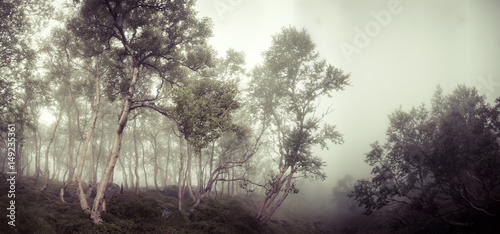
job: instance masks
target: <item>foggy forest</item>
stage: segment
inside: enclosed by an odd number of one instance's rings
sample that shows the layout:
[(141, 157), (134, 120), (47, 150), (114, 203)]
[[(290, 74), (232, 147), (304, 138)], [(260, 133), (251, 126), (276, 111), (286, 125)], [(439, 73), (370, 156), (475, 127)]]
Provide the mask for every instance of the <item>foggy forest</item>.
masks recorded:
[(500, 42), (498, 2), (377, 0), (372, 2), (339, 0), (300, 1), (188, 0), (0, 0), (0, 174), (3, 180), (0, 184), (0, 233), (499, 233), (500, 223)]

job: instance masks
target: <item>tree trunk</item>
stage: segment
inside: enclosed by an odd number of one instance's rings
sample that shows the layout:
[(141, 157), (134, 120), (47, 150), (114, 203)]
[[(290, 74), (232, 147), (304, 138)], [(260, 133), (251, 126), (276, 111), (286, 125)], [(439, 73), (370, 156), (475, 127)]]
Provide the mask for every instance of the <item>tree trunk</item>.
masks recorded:
[(227, 197), (230, 197), (230, 186), (232, 183), (232, 181), (230, 181), (230, 169), (228, 169), (226, 170), (227, 174), (227, 181), (228, 179), (227, 186)]
[(120, 165), (122, 172), (123, 181), (125, 186), (125, 189), (128, 190), (127, 174), (125, 168), (125, 167), (122, 161), (123, 157), (118, 160), (118, 161)]
[(132, 162), (132, 158), (130, 158), (127, 164), (129, 172), (128, 174), (129, 176), (130, 185), (130, 189), (132, 190), (136, 189), (134, 187), (134, 174), (131, 166)]
[[(50, 139), (45, 153), (45, 183), (44, 185), (40, 190), (43, 194), (48, 187), (49, 177), (49, 153), (50, 147), (53, 142), (56, 135), (56, 132), (60, 122), (62, 118), (63, 108), (60, 111), (57, 119)], [(54, 163), (55, 165), (55, 161), (54, 159)]]
[(138, 157), (139, 159), (137, 147), (136, 132), (136, 121), (134, 118), (134, 125), (133, 129), (134, 143), (135, 161), (135, 169), (136, 181), (135, 187), (137, 196), (140, 192), (140, 186), (139, 188), (140, 179), (138, 169), (138, 163), (139, 165)]
[(91, 188), (94, 181), (93, 177), (94, 175), (94, 154), (93, 154), (95, 146), (94, 141), (94, 137), (95, 133), (93, 131), (92, 133), (89, 140), (90, 144), (89, 153), (89, 157), (90, 161), (89, 161), (88, 180), (88, 184), (90, 187)]
[(90, 125), (86, 136), (84, 140), (83, 147), (81, 155), (75, 180), (77, 184), (77, 192), (80, 202), (81, 207), (85, 214), (90, 214), (90, 209), (86, 199), (85, 194), (83, 190), (81, 182), (81, 178), (88, 148), (89, 148), (89, 144), (91, 138), (96, 124), (97, 119), (97, 115), (99, 111), (100, 91), (99, 67), (98, 65), (99, 61), (99, 57), (95, 55), (95, 64), (96, 68), (95, 79), (96, 84), (95, 85), (95, 90), (96, 94), (94, 102)]
[(67, 111), (68, 113), (68, 152), (67, 165), (66, 165), (68, 172), (68, 177), (67, 182), (68, 184), (72, 182), (73, 178), (73, 170), (72, 172), (73, 164), (73, 150), (74, 146), (73, 139), (73, 130), (71, 118), (71, 105), (68, 105)]
[(192, 150), (190, 145), (187, 145), (187, 151), (188, 155), (187, 168), (186, 167), (187, 173), (187, 185), (188, 193), (190, 197), (193, 201), (196, 201), (196, 199), (192, 191), (192, 185), (191, 187), (192, 180), (191, 173), (192, 155)]
[(157, 159), (158, 155), (157, 148), (158, 147), (157, 142), (157, 138), (156, 140), (157, 135), (155, 135), (153, 139), (154, 147), (153, 145), (154, 161), (154, 183), (156, 191), (159, 191), (157, 176), (158, 172), (158, 164)]
[(21, 177), (22, 177), (21, 165), (21, 161), (24, 145), (24, 132), (25, 122), (21, 121), (20, 127), (16, 136), (19, 143), (18, 145), (17, 143), (17, 148), (16, 152), (17, 152), (15, 159), (15, 172), (17, 173), (15, 177), (15, 181), (16, 187), (19, 185)]
[(37, 182), (38, 182), (40, 171), (40, 157), (38, 149), (40, 147), (38, 143), (38, 133), (37, 135), (38, 130), (34, 130), (35, 151), (35, 172), (33, 176), (34, 178), (33, 187), (36, 187)]
[(198, 185), (198, 190), (199, 194), (201, 194), (203, 190), (203, 174), (202, 159), (202, 155), (200, 151), (198, 154), (199, 163), (198, 173), (198, 182), (197, 187)]
[[(101, 213), (104, 195), (105, 190), (115, 166), (117, 160), (119, 155), (121, 142), (122, 141), (123, 131), (128, 120), (128, 116), (130, 112), (132, 101), (133, 94), (135, 93), (135, 84), (137, 83), (139, 71), (139, 67), (135, 58), (133, 58), (134, 62), (132, 79), (131, 79), (128, 92), (126, 94), (120, 119), (117, 127), (115, 139), (112, 147), (111, 154), (107, 157), (110, 157), (110, 162), (105, 169), (105, 172), (102, 177), (99, 183), (97, 190), (97, 194), (94, 200), (91, 216), (93, 223), (98, 224), (103, 223), (100, 213)], [(125, 46), (131, 55), (135, 53), (129, 48), (131, 47)]]
[(234, 168), (232, 168), (231, 171), (232, 178), (231, 185), (232, 186), (231, 189), (231, 197), (234, 197), (235, 189), (234, 183), (235, 175), (234, 176), (235, 172)]
[[(213, 169), (213, 161), (214, 153), (215, 145), (215, 141), (213, 141), (212, 144), (211, 154), (210, 156), (209, 169), (210, 169), (209, 173), (211, 173)], [(211, 188), (212, 188), (210, 185), (209, 196), (210, 198), (211, 196), (212, 191)]]
[[(181, 210), (182, 210), (183, 193), (182, 192), (182, 181), (183, 163), (184, 158), (183, 151), (183, 143), (184, 139), (181, 132), (179, 130), (179, 140), (180, 162), (178, 180), (178, 209)], [(180, 128), (180, 126), (177, 127)]]
[[(277, 209), (278, 208), (279, 208), (290, 192), (292, 183), (290, 182), (292, 181), (294, 172), (295, 172), (294, 167), (291, 167), (290, 173), (285, 177), (287, 184), (286, 183), (286, 188), (283, 194), (279, 200), (271, 207), (269, 212), (264, 216), (263, 215), (265, 211), (269, 207), (271, 206), (275, 199), (278, 195), (280, 191), (282, 186), (282, 182), (279, 182), (279, 185), (274, 187), (273, 191), (274, 195), (273, 194), (269, 200), (267, 195), (266, 197), (267, 201), (266, 199), (263, 203), (257, 215), (257, 220), (262, 224), (266, 224)], [(282, 176), (286, 170), (283, 170), (281, 175), (277, 181), (281, 181)], [(288, 166), (285, 167), (288, 168)], [(264, 209), (261, 208), (264, 207)]]
[(256, 219), (260, 221), (262, 217), (264, 212), (274, 200), (277, 195), (278, 195), (281, 188), (282, 187), (281, 180), (288, 169), (288, 165), (281, 170), (281, 171), (277, 178), (275, 183), (279, 183), (274, 185), (272, 191), (269, 192), (265, 197), (260, 207), (258, 213), (257, 211)]
[(100, 158), (102, 151), (102, 147), (104, 139), (104, 118), (101, 122), (101, 129), (100, 140), (99, 147), (96, 159), (96, 163), (94, 172), (92, 181), (95, 183), (97, 182), (97, 175), (99, 167)]
[[(28, 175), (31, 171), (31, 163), (33, 159), (33, 152), (30, 151), (29, 158), (29, 163), (27, 165), (26, 172)], [(4, 155), (6, 154), (1, 154), (3, 152), (1, 152), (0, 151), (0, 155)]]
[(60, 190), (60, 199), (62, 203), (66, 203), (64, 199), (64, 193), (65, 185), (64, 183)]
[(168, 134), (167, 139), (168, 143), (167, 148), (167, 153), (165, 169), (165, 185), (164, 190), (168, 184), (169, 180), (168, 182), (169, 176), (168, 178), (169, 165), (171, 150), (171, 136), (172, 135)]
[(148, 187), (148, 183), (146, 167), (145, 158), (145, 153), (144, 146), (142, 142), (143, 141), (138, 142), (141, 144), (142, 152), (142, 162), (143, 170), (145, 178), (146, 192), (149, 188)]
[[(206, 188), (202, 190), (202, 193), (200, 193), (199, 197), (198, 197), (193, 205), (190, 210), (190, 214), (191, 216), (194, 212), (194, 209), (198, 206), (201, 201), (205, 196), (208, 193), (206, 192), (210, 192), (215, 181), (215, 186), (217, 186), (217, 179), (219, 175), (219, 171), (224, 167), (220, 167), (215, 170), (216, 171), (211, 172)], [(217, 189), (215, 188), (216, 195), (215, 195), (217, 198)]]
[[(220, 196), (218, 197), (222, 198), (224, 194), (224, 190), (225, 184), (223, 180), (221, 183), (221, 187)], [(224, 179), (224, 174), (222, 176)]]

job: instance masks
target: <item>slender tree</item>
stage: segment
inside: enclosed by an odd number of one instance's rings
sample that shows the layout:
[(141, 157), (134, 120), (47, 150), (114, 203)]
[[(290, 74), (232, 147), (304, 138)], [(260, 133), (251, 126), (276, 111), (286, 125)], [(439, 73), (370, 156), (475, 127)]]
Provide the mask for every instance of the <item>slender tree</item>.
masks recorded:
[(326, 140), (330, 140), (335, 143), (342, 143), (341, 135), (332, 126), (326, 124), (320, 129), (321, 117), (314, 116), (319, 100), (322, 96), (329, 96), (333, 91), (342, 90), (348, 83), (349, 75), (345, 75), (341, 70), (327, 64), (325, 60), (320, 60), (319, 55), (315, 50), (315, 45), (305, 30), (299, 30), (291, 28), (283, 28), (281, 32), (273, 36), (272, 45), (264, 54), (264, 64), (256, 67), (253, 72), (253, 78), (251, 82), (251, 94), (263, 112), (268, 112), (272, 119), (278, 152), (278, 170), (268, 179), (266, 195), (255, 218), (262, 224), (266, 223), (290, 193), (299, 191), (295, 188), (295, 177), (302, 177), (322, 180), (326, 177), (322, 169), (323, 164), (322, 159), (312, 154), (311, 147), (317, 145), (326, 147)]
[[(144, 0), (140, 1), (83, 0), (79, 15), (72, 20), (70, 27), (76, 35), (84, 40), (96, 41), (105, 46), (110, 46), (118, 60), (129, 66), (124, 70), (116, 70), (120, 76), (109, 76), (107, 90), (109, 95), (114, 88), (118, 89), (123, 100), (123, 105), (118, 124), (114, 141), (110, 152), (108, 156), (109, 160), (105, 168), (105, 172), (100, 180), (91, 215), (93, 222), (97, 224), (102, 223), (100, 215), (102, 208), (104, 192), (113, 172), (120, 150), (122, 135), (132, 109), (142, 106), (147, 101), (134, 99), (134, 95), (144, 82), (139, 75), (142, 69), (155, 71), (161, 79), (161, 83), (166, 82), (172, 83), (181, 76), (181, 66), (196, 70), (203, 68), (211, 58), (211, 54), (204, 49), (206, 37), (212, 34), (207, 20), (198, 20), (192, 7), (194, 3), (190, 1), (148, 1)], [(113, 47), (119, 43), (121, 47)]]
[[(45, 183), (44, 185), (40, 190), (43, 194), (48, 187), (49, 177), (49, 151), (52, 144), (56, 136), (57, 129), (62, 118), (62, 115), (64, 107), (62, 107), (60, 111), (59, 109), (59, 114), (56, 120), (56, 122), (54, 126), (54, 129), (50, 138), (49, 137), (49, 142), (46, 149), (45, 156)], [(53, 164), (55, 164), (56, 163), (54, 159)], [(60, 102), (63, 104), (64, 104), (64, 102)]]

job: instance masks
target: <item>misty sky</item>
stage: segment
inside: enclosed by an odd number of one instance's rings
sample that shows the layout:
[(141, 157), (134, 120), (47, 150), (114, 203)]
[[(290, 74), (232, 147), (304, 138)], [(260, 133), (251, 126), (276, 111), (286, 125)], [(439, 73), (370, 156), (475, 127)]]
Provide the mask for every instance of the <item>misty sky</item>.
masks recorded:
[[(401, 105), (405, 111), (424, 102), (428, 106), (437, 85), (441, 85), (447, 95), (459, 84), (477, 87), (491, 101), (500, 95), (500, 1), (458, 1), (454, 0), (438, 1), (388, 1), (316, 0), (312, 1), (298, 0), (276, 0), (272, 1), (256, 0), (229, 0), (205, 1), (199, 0), (196, 5), (200, 15), (212, 18), (214, 25), (214, 36), (210, 42), (222, 56), (229, 47), (246, 53), (248, 70), (262, 61), (261, 53), (269, 48), (272, 36), (285, 26), (293, 26), (306, 29), (316, 44), (321, 57), (333, 65), (351, 74), (351, 87), (334, 95), (333, 99), (323, 99), (324, 106), (333, 104), (334, 112), (328, 116), (327, 121), (336, 125), (344, 136), (345, 144), (331, 147), (328, 151), (317, 151), (327, 163), (326, 171), (329, 178), (322, 184), (331, 189), (337, 179), (347, 173), (353, 174), (356, 179), (368, 176), (370, 170), (364, 162), (365, 155), (370, 149), (369, 145), (377, 140), (383, 141), (388, 124), (387, 116)], [(356, 45), (355, 38), (359, 32), (368, 34), (369, 41)], [(349, 45), (357, 48), (356, 53), (349, 54), (342, 51), (342, 45)], [(379, 15), (383, 22), (378, 22), (375, 15)]]

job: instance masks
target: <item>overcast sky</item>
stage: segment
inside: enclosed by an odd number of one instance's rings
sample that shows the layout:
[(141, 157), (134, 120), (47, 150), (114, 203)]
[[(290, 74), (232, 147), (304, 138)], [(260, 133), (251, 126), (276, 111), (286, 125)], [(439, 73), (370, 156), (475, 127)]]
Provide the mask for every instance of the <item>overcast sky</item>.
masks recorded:
[[(369, 176), (370, 169), (364, 162), (365, 155), (370, 149), (369, 145), (375, 141), (384, 141), (388, 122), (388, 115), (400, 106), (405, 110), (429, 101), (437, 85), (441, 85), (445, 93), (449, 93), (459, 84), (474, 86), (491, 101), (500, 95), (500, 1), (428, 0), (412, 0), (392, 1), (388, 0), (366, 1), (356, 0), (217, 0), (213, 1), (199, 0), (196, 5), (199, 16), (212, 18), (214, 35), (210, 41), (221, 57), (230, 48), (245, 52), (248, 71), (262, 61), (261, 53), (269, 48), (272, 35), (278, 33), (282, 27), (293, 26), (306, 29), (315, 43), (320, 56), (336, 67), (351, 75), (351, 87), (334, 95), (334, 99), (323, 99), (323, 106), (333, 105), (334, 110), (325, 121), (336, 125), (344, 137), (345, 144), (332, 146), (329, 150), (316, 152), (327, 162), (326, 172), (329, 178), (324, 182), (316, 183), (326, 190), (331, 188), (340, 177), (347, 173), (353, 174), (356, 179)], [(43, 119), (48, 119), (50, 114), (44, 113)], [(321, 193), (327, 198), (330, 193)]]
[(332, 100), (324, 100), (325, 104), (333, 104), (334, 111), (326, 121), (337, 125), (344, 137), (345, 144), (331, 147), (328, 151), (318, 152), (328, 164), (327, 171), (329, 179), (321, 184), (331, 187), (344, 173), (351, 173), (357, 178), (368, 176), (370, 170), (364, 162), (365, 155), (370, 149), (369, 145), (377, 140), (383, 141), (388, 124), (387, 116), (401, 105), (405, 111), (422, 103), (428, 103), (437, 85), (441, 85), (445, 93), (449, 93), (459, 84), (475, 86), (492, 100), (500, 95), (500, 1), (459, 1), (455, 0), (433, 1), (388, 1), (316, 0), (312, 1), (298, 0), (229, 0), (207, 1), (199, 0), (196, 7), (200, 15), (212, 18), (214, 25), (214, 36), (210, 42), (222, 56), (229, 47), (246, 53), (248, 69), (262, 62), (261, 53), (269, 48), (272, 36), (285, 26), (293, 26), (307, 29), (316, 45), (321, 57), (333, 65), (351, 74), (351, 86), (335, 95)]

